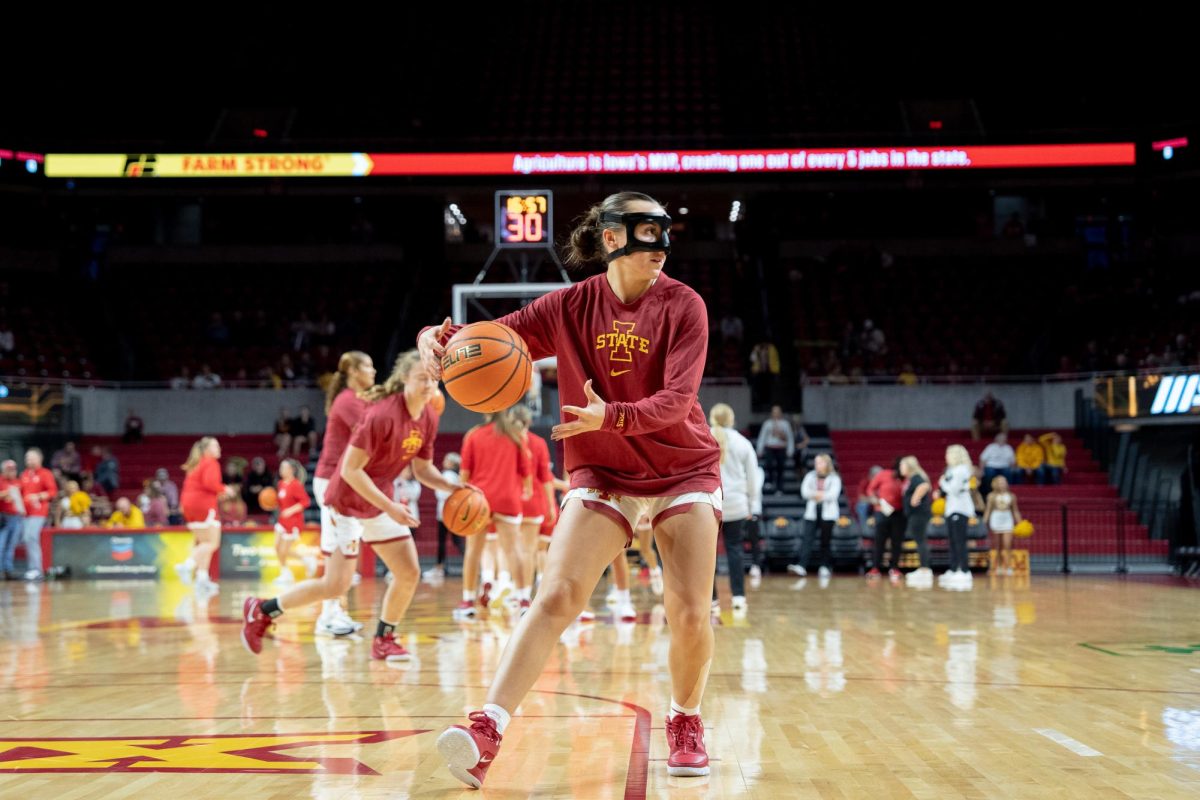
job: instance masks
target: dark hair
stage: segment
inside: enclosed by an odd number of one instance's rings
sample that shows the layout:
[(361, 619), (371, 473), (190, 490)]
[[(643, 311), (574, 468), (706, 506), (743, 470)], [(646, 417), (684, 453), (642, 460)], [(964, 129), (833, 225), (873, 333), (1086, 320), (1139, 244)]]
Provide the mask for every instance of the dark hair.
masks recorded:
[(640, 201), (662, 206), (653, 198), (643, 193), (626, 191), (609, 195), (600, 203), (594, 205), (574, 221), (574, 225), (564, 250), (564, 260), (568, 266), (575, 268), (582, 267), (592, 262), (602, 262), (605, 254), (601, 232), (605, 229), (622, 230), (622, 224), (615, 222), (601, 222), (601, 215), (605, 213), (625, 213), (631, 203)]
[[(327, 388), (325, 408), (327, 414), (330, 410), (334, 401), (341, 391), (347, 387), (350, 371), (363, 365), (370, 358), (366, 353), (359, 351), (347, 351), (340, 356), (336, 373)], [(285, 409), (280, 411), (286, 413)]]

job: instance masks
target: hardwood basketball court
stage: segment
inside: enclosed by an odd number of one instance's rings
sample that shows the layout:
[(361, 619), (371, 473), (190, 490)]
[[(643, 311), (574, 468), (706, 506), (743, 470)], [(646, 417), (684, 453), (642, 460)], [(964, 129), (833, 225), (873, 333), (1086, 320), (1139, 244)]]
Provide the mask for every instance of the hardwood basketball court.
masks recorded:
[[(1200, 793), (1200, 591), (1173, 578), (1035, 577), (978, 579), (972, 592), (921, 591), (845, 576), (828, 582), (771, 577), (750, 593), (745, 617), (723, 614), (704, 712), (712, 776), (668, 779), (663, 723), (668, 632), (647, 588), (634, 588), (642, 617), (636, 625), (614, 626), (605, 612), (603, 592), (592, 597), (597, 623), (571, 628), (511, 726), (482, 796), (465, 789), (444, 770), (432, 743), (441, 728), (479, 705), (512, 625), (498, 618), (457, 625), (449, 617), (460, 591), (454, 578), (441, 587), (421, 586), (404, 631), (417, 660), (400, 668), (369, 660), (369, 641), (313, 640), (311, 612), (286, 616), (257, 659), (241, 648), (238, 617), (242, 599), (259, 586), (226, 581), (219, 596), (204, 605), (176, 581), (0, 583), (0, 798), (277, 798), (281, 800), (476, 796), (566, 798), (1193, 797)], [(355, 616), (372, 625), (382, 581), (368, 581), (353, 591)]]

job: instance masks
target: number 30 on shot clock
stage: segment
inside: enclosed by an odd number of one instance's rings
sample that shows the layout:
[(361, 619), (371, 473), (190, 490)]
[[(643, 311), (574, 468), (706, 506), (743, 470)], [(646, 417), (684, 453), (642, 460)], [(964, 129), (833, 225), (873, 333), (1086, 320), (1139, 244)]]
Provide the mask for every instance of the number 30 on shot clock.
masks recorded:
[(549, 190), (502, 190), (495, 193), (497, 245), (501, 247), (546, 247), (553, 243), (552, 213), (553, 209), (553, 193)]

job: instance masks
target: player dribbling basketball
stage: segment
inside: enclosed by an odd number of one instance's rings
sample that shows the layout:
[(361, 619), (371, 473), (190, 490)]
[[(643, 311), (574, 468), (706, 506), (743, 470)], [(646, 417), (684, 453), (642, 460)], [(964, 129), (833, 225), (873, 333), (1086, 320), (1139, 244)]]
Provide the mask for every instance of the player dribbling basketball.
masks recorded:
[[(541, 586), (529, 614), (523, 617), (508, 643), (482, 709), (469, 715), (469, 725), (448, 728), (437, 743), (453, 775), (471, 787), (480, 788), (512, 715), (541, 672), (560, 635), (578, 615), (605, 568), (629, 545), (640, 515), (651, 516), (664, 568), (665, 606), (671, 630), (670, 668), (673, 695), (666, 725), (669, 774), (681, 776), (709, 774), (700, 708), (714, 647), (709, 612), (721, 503), (719, 451), (696, 399), (707, 351), (708, 323), (704, 302), (694, 290), (662, 273), (669, 247), (670, 218), (652, 197), (623, 191), (592, 207), (573, 230), (566, 259), (575, 266), (597, 261), (607, 264), (606, 272), (545, 296), (499, 321), (523, 336), (534, 359), (557, 355), (564, 422), (551, 430), (554, 440), (565, 440), (565, 465), (571, 480)], [(451, 327), (448, 321), (422, 332), (418, 343), (428, 369), (436, 377)]]

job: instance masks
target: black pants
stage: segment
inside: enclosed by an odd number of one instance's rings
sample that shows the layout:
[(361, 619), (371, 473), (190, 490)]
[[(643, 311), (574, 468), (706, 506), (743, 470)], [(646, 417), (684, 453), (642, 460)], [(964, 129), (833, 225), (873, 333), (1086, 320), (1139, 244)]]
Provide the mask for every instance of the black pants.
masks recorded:
[(438, 537), (437, 564), (445, 566), (447, 553), (446, 542), (447, 537), (451, 538), (460, 555), (464, 555), (464, 537), (459, 536), (452, 533), (446, 528), (443, 521), (438, 520)]
[(880, 570), (884, 569), (883, 555), (885, 542), (890, 539), (891, 549), (890, 568), (899, 569), (906, 529), (905, 515), (897, 510), (887, 517), (881, 513), (876, 514), (874, 553), (874, 567)]
[(749, 538), (752, 544), (752, 563), (758, 564), (760, 557), (757, 530), (760, 523), (748, 518), (740, 520), (727, 520), (722, 522), (722, 534), (725, 548), (732, 596), (745, 596), (743, 555), (745, 539)]
[(764, 462), (765, 482), (771, 485), (775, 491), (782, 491), (786, 465), (787, 452), (786, 448), (776, 448), (766, 447), (765, 451)]
[(907, 535), (913, 538), (917, 545), (920, 568), (928, 568), (930, 564), (930, 552), (927, 537), (927, 529), (931, 519), (930, 511), (912, 510), (906, 519)]
[(819, 567), (832, 567), (832, 559), (831, 546), (832, 532), (835, 521), (831, 520), (810, 521), (806, 520), (802, 537), (798, 563), (806, 568), (810, 560), (813, 545), (819, 531), (820, 544)]
[(967, 516), (957, 513), (949, 516), (946, 521), (948, 532), (950, 559), (950, 570), (967, 571), (969, 564), (969, 555), (967, 541)]

